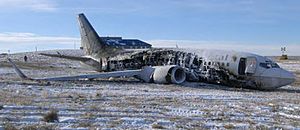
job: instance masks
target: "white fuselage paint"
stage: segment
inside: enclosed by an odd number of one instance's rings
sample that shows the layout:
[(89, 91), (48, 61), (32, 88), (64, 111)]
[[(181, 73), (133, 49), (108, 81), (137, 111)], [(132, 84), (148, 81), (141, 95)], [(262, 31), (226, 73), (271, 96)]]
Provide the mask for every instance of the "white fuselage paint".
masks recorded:
[[(207, 50), (187, 49), (178, 49), (178, 50), (187, 52), (192, 53), (199, 56), (199, 57), (203, 57), (205, 63), (206, 62), (211, 62), (211, 64), (215, 63), (219, 63), (224, 64), (224, 68), (230, 71), (234, 75), (246, 77), (247, 80), (251, 80), (258, 84), (259, 84), (258, 89), (275, 89), (292, 83), (295, 81), (295, 77), (292, 73), (287, 71), (283, 69), (278, 66), (274, 66), (277, 65), (277, 64), (266, 57), (250, 53), (244, 52), (231, 51), (219, 50)], [(253, 71), (253, 73), (249, 73), (241, 74), (239, 72), (239, 66), (241, 58), (245, 58), (246, 59), (246, 63), (247, 65), (247, 59), (249, 58), (256, 59), (256, 60), (252, 65), (256, 66)], [(264, 67), (260, 66), (261, 63), (267, 63), (271, 66)], [(251, 67), (246, 65), (246, 66), (245, 70), (249, 67)]]

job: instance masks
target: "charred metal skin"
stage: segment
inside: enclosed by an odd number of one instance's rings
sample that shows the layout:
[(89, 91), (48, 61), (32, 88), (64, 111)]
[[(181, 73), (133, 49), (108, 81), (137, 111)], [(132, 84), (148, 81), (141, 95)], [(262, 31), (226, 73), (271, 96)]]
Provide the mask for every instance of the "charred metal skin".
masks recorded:
[[(107, 64), (109, 66), (107, 71), (116, 71), (130, 69), (140, 69), (144, 66), (158, 66), (175, 65), (183, 68), (186, 74), (186, 81), (198, 81), (217, 84), (221, 84), (229, 86), (238, 87), (258, 89), (265, 89), (265, 90), (278, 88), (279, 87), (290, 84), (295, 81), (295, 76), (291, 73), (279, 67), (276, 63), (265, 57), (249, 53), (235, 52), (224, 51), (220, 54), (213, 55), (211, 54), (207, 55), (204, 53), (212, 53), (206, 50), (196, 50), (195, 53), (190, 53), (190, 51), (183, 50), (169, 49), (152, 49), (129, 55), (124, 59), (113, 58), (109, 60)], [(270, 64), (270, 66), (264, 66), (261, 64)]]
[(202, 57), (198, 57), (198, 56), (191, 53), (186, 53), (182, 51), (177, 51), (165, 49), (153, 49), (134, 54), (133, 54), (127, 59), (109, 60), (108, 63), (109, 66), (107, 71), (117, 71), (129, 69), (140, 69), (144, 66), (158, 66), (175, 65), (181, 67), (182, 67), (186, 74), (186, 80), (191, 81), (200, 81), (200, 79), (208, 79), (205, 81), (209, 81), (210, 77), (209, 79), (207, 75), (203, 74), (206, 73), (202, 68), (203, 68), (203, 61)]

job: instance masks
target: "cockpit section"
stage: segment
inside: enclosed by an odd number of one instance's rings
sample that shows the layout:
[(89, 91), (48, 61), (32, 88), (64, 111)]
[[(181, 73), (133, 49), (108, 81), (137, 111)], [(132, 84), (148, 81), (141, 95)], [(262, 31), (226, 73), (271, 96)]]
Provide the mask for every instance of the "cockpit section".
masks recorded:
[(265, 69), (276, 68), (280, 68), (280, 66), (276, 63), (268, 59), (261, 61), (263, 60), (258, 61), (257, 58), (257, 57), (249, 56), (251, 57), (246, 57), (246, 58), (244, 57), (240, 58), (239, 62), (239, 66), (238, 71), (239, 75), (250, 75), (255, 74), (257, 68), (259, 67)]
[(270, 61), (265, 61), (267, 62), (263, 62), (259, 63), (259, 66), (266, 69), (275, 68), (280, 68), (280, 67), (277, 63)]

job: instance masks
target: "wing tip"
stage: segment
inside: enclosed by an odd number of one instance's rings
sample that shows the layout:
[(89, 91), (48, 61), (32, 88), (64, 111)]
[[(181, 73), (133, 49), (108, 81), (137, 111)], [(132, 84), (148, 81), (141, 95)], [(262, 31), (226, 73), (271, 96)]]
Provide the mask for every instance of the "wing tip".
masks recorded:
[(11, 65), (12, 65), (15, 70), (15, 71), (18, 75), (20, 78), (25, 79), (31, 79), (27, 77), (17, 66), (10, 58), (7, 58), (7, 59)]

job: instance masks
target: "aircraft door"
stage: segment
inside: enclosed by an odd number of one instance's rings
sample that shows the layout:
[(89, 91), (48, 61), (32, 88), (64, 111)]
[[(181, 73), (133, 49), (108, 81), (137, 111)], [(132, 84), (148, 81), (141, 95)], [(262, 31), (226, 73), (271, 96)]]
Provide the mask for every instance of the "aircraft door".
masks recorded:
[(239, 75), (245, 75), (246, 65), (246, 58), (240, 58), (238, 70)]
[(256, 70), (257, 64), (257, 59), (254, 57), (247, 57), (246, 62), (246, 68), (245, 73), (248, 74), (254, 74)]

